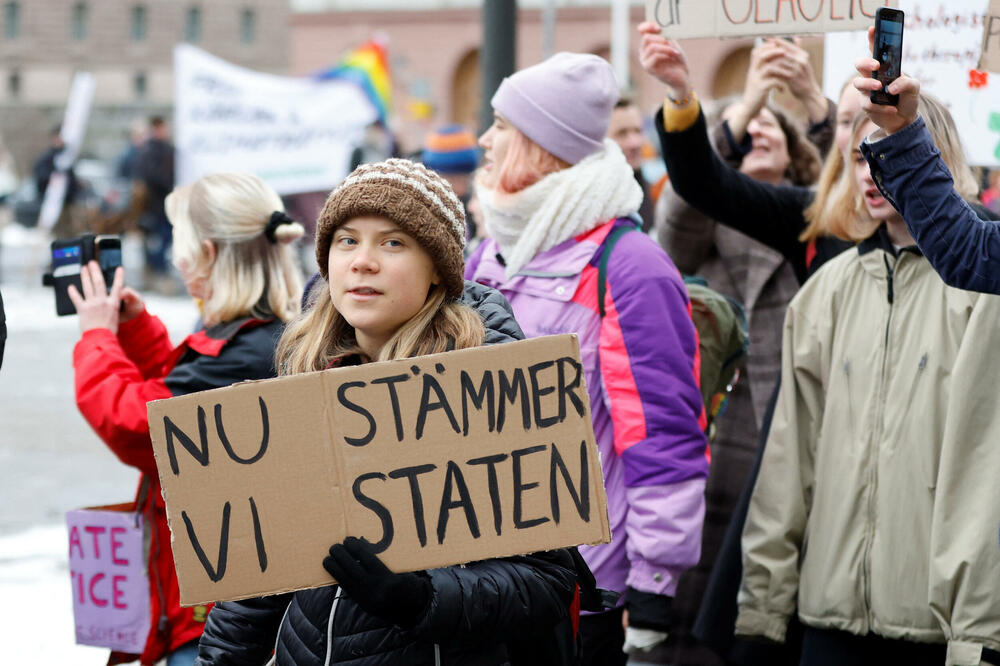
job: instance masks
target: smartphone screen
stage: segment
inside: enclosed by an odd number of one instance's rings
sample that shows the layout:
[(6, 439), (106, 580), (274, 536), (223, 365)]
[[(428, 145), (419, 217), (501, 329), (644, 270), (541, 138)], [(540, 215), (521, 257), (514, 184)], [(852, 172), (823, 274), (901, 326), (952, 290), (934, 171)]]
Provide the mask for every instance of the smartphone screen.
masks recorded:
[(870, 97), (871, 101), (877, 104), (888, 105), (898, 105), (898, 95), (892, 95), (886, 92), (886, 86), (901, 75), (902, 46), (904, 17), (903, 11), (882, 7), (877, 10), (876, 17), (873, 53), (873, 58), (879, 61), (881, 67), (871, 75), (884, 85), (881, 90), (871, 92)]
[(52, 264), (53, 268), (52, 273), (53, 277), (67, 277), (80, 274), (81, 270), (81, 248), (79, 244), (68, 246), (52, 248)]
[(122, 254), (120, 241), (116, 238), (106, 238), (97, 240), (98, 260), (101, 270), (106, 273), (110, 271), (112, 274), (116, 268), (122, 265)]

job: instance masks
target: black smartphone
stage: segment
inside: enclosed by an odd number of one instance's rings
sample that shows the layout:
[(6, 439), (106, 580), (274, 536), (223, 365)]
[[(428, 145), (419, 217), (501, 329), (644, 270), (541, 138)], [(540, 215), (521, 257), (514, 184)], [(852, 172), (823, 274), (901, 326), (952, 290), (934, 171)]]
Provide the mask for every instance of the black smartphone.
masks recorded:
[(52, 270), (43, 280), (43, 285), (55, 287), (56, 309), (59, 316), (71, 315), (76, 313), (75, 307), (68, 295), (68, 287), (72, 284), (81, 292), (80, 274), (83, 266), (92, 260), (96, 260), (101, 268), (108, 291), (110, 291), (116, 268), (122, 265), (122, 257), (121, 240), (118, 236), (86, 234), (77, 238), (53, 241), (51, 245)]
[(872, 73), (872, 77), (880, 81), (882, 89), (870, 92), (870, 99), (873, 103), (883, 105), (898, 105), (898, 95), (889, 94), (886, 89), (889, 84), (901, 75), (901, 69), (904, 17), (904, 11), (881, 6), (876, 12), (873, 51), (872, 56), (881, 63), (879, 69)]

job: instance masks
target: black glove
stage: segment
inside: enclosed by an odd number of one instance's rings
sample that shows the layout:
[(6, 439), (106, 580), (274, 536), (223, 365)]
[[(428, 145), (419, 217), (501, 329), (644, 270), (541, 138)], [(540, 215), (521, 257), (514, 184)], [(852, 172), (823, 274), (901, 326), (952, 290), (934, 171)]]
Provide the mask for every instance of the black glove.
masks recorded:
[(628, 587), (625, 596), (625, 605), (629, 615), (628, 620), (629, 626), (667, 632), (670, 628), (672, 598), (668, 596), (645, 592)]
[(323, 566), (357, 604), (368, 613), (403, 627), (413, 626), (421, 620), (428, 607), (431, 596), (431, 584), (425, 574), (415, 573), (396, 574), (387, 568), (377, 556), (371, 544), (365, 540), (349, 536), (342, 544), (335, 544), (330, 547), (329, 554), (323, 561)]

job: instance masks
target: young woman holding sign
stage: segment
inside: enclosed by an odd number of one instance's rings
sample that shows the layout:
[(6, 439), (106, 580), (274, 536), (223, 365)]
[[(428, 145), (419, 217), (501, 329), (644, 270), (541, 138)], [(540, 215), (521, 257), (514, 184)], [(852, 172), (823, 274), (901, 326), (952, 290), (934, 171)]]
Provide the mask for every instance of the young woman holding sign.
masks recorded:
[[(162, 322), (148, 313), (139, 294), (124, 286), (124, 271), (119, 267), (109, 294), (97, 263), (82, 267), (82, 294), (69, 287), (83, 333), (74, 350), (76, 401), (83, 416), (119, 458), (142, 472), (135, 510), (143, 512), (149, 532), (149, 567), (152, 624), (140, 663), (151, 664), (166, 656), (169, 666), (192, 664), (207, 614), (207, 607), (181, 608), (164, 505), (147, 422), (146, 402), (273, 376), (273, 349), (285, 323), (298, 313), (302, 281), (289, 243), (304, 234), (303, 227), (286, 216), (279, 196), (259, 178), (246, 174), (215, 174), (175, 191), (166, 198), (166, 211), (174, 229), (173, 259), (192, 297), (198, 302), (205, 327), (174, 349)], [(132, 659), (136, 656), (112, 654), (112, 664)]]
[[(578, 578), (572, 553), (565, 549), (537, 555), (497, 559), (413, 573), (393, 573), (381, 562), (370, 542), (352, 537), (332, 546), (323, 564), (339, 585), (252, 600), (219, 603), (214, 608), (201, 641), (199, 657), (202, 664), (262, 664), (273, 652), (276, 664), (476, 664), (561, 663), (574, 652), (568, 618)], [(308, 311), (288, 327), (275, 352), (281, 375), (416, 356), (482, 345), (488, 336), (479, 312), (462, 303), (465, 230), (464, 208), (445, 180), (422, 166), (406, 160), (392, 159), (359, 167), (329, 197), (317, 223), (316, 252), (321, 277)], [(562, 652), (537, 652), (554, 644), (553, 635), (569, 639)], [(513, 319), (503, 304), (489, 306), (491, 318)]]

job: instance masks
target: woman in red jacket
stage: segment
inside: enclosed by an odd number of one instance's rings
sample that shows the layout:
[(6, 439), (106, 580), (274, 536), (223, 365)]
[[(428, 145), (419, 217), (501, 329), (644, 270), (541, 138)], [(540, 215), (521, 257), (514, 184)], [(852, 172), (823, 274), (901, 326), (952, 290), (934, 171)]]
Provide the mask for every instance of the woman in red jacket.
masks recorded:
[[(185, 666), (193, 664), (209, 607), (181, 608), (164, 506), (147, 423), (146, 402), (224, 386), (243, 380), (274, 377), (274, 348), (286, 322), (298, 314), (302, 280), (289, 243), (304, 234), (303, 227), (285, 215), (279, 196), (258, 178), (247, 174), (214, 174), (173, 192), (166, 199), (166, 212), (174, 228), (174, 262), (190, 294), (199, 304), (204, 327), (173, 348), (162, 321), (148, 313), (139, 294), (124, 286), (123, 270), (119, 268), (109, 291), (97, 263), (83, 267), (81, 274), (82, 294), (70, 286), (70, 296), (78, 311), (82, 335), (73, 352), (77, 407), (101, 438), (124, 463), (142, 472), (135, 507), (146, 518), (152, 623), (140, 662), (149, 665), (166, 656), (168, 666)], [(112, 652), (109, 664), (135, 660), (136, 656)]]

